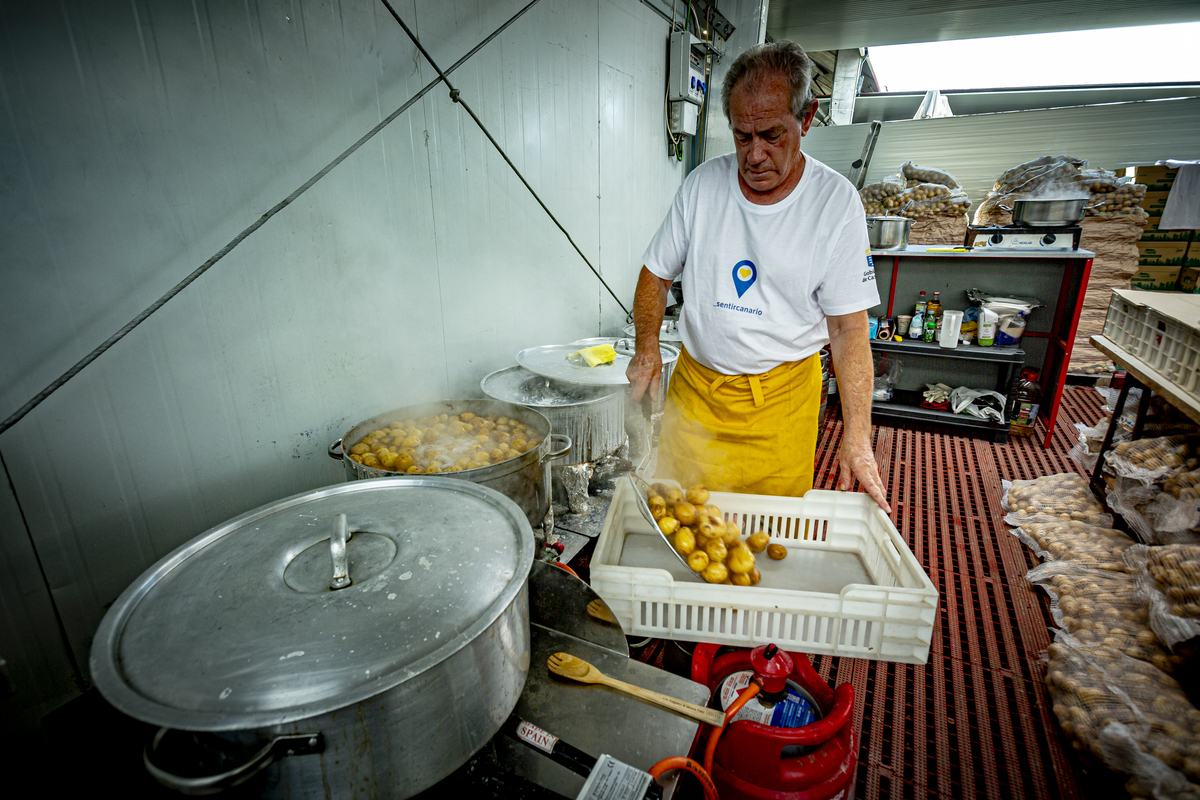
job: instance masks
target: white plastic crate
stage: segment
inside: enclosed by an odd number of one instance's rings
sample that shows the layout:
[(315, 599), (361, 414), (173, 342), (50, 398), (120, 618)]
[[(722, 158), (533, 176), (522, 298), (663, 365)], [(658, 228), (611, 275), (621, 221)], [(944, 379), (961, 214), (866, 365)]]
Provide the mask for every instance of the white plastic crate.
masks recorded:
[(1200, 295), (1114, 289), (1105, 323), (1104, 336), (1125, 351), (1145, 362), (1162, 376), (1188, 394), (1200, 400)]
[(633, 488), (623, 479), (617, 487), (591, 562), (591, 582), (628, 634), (752, 647), (770, 643), (795, 651), (918, 664), (927, 663), (939, 594), (884, 512), (865, 494), (813, 490), (804, 499), (714, 492), (709, 501), (720, 508), (728, 521), (735, 517), (744, 534), (765, 530), (789, 551), (786, 558), (775, 562), (762, 553), (756, 559), (763, 578), (756, 587), (708, 584), (693, 575), (675, 556), (638, 510)]

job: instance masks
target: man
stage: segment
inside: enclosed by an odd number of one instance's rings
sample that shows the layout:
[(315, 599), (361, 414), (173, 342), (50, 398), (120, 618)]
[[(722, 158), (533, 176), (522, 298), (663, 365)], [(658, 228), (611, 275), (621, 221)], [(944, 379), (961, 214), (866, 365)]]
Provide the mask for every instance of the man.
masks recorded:
[(829, 341), (841, 394), (845, 426), (839, 457), (839, 489), (848, 490), (854, 478), (890, 514), (869, 437), (873, 373), (866, 310), (879, 303), (862, 205), (851, 183), (799, 149), (818, 107), (810, 92), (811, 61), (799, 45), (786, 41), (752, 47), (732, 64), (723, 84), (722, 103), (735, 138), (736, 152), (702, 164), (685, 179), (666, 218), (645, 253), (635, 297), (636, 353), (627, 370), (635, 402), (648, 390), (656, 401), (662, 365), (658, 339), (668, 288), (681, 273), (685, 301), (680, 323), (684, 349), (672, 375), (664, 416), (657, 474), (689, 483), (699, 481), (716, 490), (801, 497), (812, 486), (820, 393), (819, 350)]

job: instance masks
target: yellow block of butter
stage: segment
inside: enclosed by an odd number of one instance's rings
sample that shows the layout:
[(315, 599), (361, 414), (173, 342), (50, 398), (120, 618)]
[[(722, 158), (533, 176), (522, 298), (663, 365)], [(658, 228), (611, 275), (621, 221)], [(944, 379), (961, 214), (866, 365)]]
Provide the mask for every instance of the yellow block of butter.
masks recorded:
[(616, 356), (616, 352), (611, 344), (603, 344), (584, 348), (568, 355), (568, 358), (574, 358), (578, 357), (587, 367), (595, 367), (604, 364), (614, 363)]

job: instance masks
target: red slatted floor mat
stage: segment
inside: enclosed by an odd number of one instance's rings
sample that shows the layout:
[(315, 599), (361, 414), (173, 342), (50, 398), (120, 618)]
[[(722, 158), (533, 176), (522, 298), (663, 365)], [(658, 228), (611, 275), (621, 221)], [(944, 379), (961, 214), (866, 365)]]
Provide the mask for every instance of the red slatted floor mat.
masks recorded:
[[(1078, 798), (1095, 794), (1081, 790), (1053, 715), (1044, 682), (1044, 665), (1038, 658), (1050, 643), (1048, 607), (1023, 576), (1036, 563), (1033, 556), (1002, 524), (1001, 481), (1077, 470), (1066, 454), (1077, 438), (1074, 421), (1096, 422), (1101, 401), (1094, 389), (1068, 386), (1051, 448), (1040, 447), (1043, 434), (1001, 445), (922, 428), (875, 427), (875, 450), (900, 532), (941, 593), (929, 664), (922, 667), (831, 657), (814, 658), (814, 666), (831, 683), (852, 682), (858, 697), (855, 724), (862, 737), (856, 798)], [(829, 419), (817, 448), (817, 488), (837, 488), (836, 450), (841, 438), (841, 420)]]

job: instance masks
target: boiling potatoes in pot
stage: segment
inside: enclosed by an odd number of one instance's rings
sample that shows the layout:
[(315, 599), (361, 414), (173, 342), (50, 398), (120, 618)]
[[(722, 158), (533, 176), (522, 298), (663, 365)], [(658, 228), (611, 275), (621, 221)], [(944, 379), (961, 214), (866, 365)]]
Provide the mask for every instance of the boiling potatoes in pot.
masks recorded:
[(479, 468), (511, 459), (537, 447), (542, 438), (537, 431), (519, 420), (492, 414), (480, 416), (470, 412), (454, 415), (446, 413), (415, 419), (396, 420), (369, 433), (349, 448), (347, 457), (365, 466), (398, 473), (421, 474), (449, 473)]
[[(741, 531), (736, 523), (726, 521), (720, 509), (710, 502), (709, 491), (702, 485), (691, 486), (685, 491), (656, 483), (650, 486), (648, 504), (661, 532), (667, 536), (675, 550), (687, 559), (688, 566), (710, 583), (744, 586), (753, 586), (761, 580), (761, 573), (755, 567), (755, 553), (766, 549), (768, 536), (764, 531), (751, 537), (749, 543), (741, 540)], [(754, 546), (761, 538), (761, 546)]]

